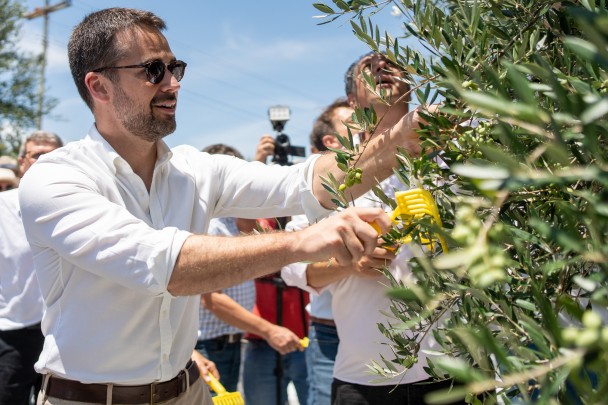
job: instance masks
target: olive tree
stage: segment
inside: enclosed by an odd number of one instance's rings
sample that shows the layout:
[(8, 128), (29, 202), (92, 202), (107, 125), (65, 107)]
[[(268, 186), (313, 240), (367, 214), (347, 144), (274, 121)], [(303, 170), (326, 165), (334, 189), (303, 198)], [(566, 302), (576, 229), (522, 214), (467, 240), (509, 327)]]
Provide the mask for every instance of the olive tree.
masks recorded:
[[(418, 360), (420, 339), (431, 332), (440, 344), (442, 355), (429, 362), (428, 374), (438, 379), (453, 377), (465, 387), (432, 397), (436, 401), (466, 396), (471, 403), (605, 403), (608, 392), (608, 233), (608, 12), (604, 1), (490, 0), (420, 0), (414, 1), (334, 0), (330, 3), (313, 5), (324, 14), (322, 23), (349, 18), (354, 34), (372, 49), (383, 53), (406, 72), (413, 93), (421, 104), (440, 103), (439, 111), (425, 115), (427, 123), (419, 132), (425, 153), (417, 159), (397, 152), (400, 168), (396, 172), (406, 184), (428, 188), (438, 205), (443, 227), (424, 217), (407, 226), (397, 227), (383, 238), (391, 243), (408, 233), (417, 245), (439, 233), (448, 241), (449, 250), (443, 251), (437, 243), (427, 245), (426, 252), (409, 263), (417, 281), (392, 280), (392, 312), (379, 328), (392, 342), (395, 356), (371, 365), (380, 376), (394, 369), (394, 364), (409, 366)], [(373, 22), (376, 14), (389, 11), (398, 11), (403, 23), (401, 32), (385, 32)], [(356, 165), (356, 149), (338, 153), (337, 161), (353, 180), (362, 175)], [(379, 118), (372, 110), (356, 111), (355, 122), (372, 134)], [(339, 205), (346, 203), (345, 189), (328, 178), (326, 185)], [(394, 206), (396, 201), (378, 196)]]

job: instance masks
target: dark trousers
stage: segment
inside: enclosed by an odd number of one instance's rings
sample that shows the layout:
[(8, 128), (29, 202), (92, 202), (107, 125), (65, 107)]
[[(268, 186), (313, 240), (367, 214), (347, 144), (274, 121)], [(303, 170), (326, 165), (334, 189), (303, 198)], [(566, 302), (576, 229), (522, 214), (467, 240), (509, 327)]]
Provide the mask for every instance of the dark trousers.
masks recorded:
[[(451, 380), (436, 382), (432, 382), (428, 380), (408, 384), (381, 386), (370, 386), (347, 383), (334, 378), (332, 385), (332, 405), (419, 405), (423, 405), (427, 404), (424, 399), (424, 395), (438, 390), (449, 389), (453, 383)], [(466, 404), (464, 400), (452, 403), (449, 405)]]
[(239, 375), (241, 360), (241, 344), (240, 340), (233, 343), (223, 342), (218, 339), (209, 339), (197, 342), (195, 349), (204, 356), (215, 363), (217, 369), (220, 375), (221, 383), (228, 392), (236, 392), (239, 379)]
[(23, 329), (4, 331), (0, 331), (0, 405), (28, 405), (30, 393), (33, 386), (35, 394), (40, 390), (41, 376), (34, 369), (34, 364), (38, 359), (43, 347), (44, 338), (39, 324)]

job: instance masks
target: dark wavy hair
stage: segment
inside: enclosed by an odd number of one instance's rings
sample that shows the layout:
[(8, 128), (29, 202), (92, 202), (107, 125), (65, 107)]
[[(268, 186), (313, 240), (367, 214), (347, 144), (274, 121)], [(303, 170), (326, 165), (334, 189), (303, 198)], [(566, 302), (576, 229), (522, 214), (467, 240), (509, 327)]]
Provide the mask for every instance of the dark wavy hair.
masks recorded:
[(336, 109), (343, 107), (350, 107), (350, 106), (346, 98), (339, 98), (327, 107), (315, 121), (310, 137), (310, 143), (319, 151), (323, 151), (327, 150), (322, 140), (325, 135), (331, 135), (337, 132), (332, 120)]
[(210, 154), (222, 154), (227, 155), (234, 156), (241, 159), (245, 159), (242, 155), (236, 148), (220, 143), (216, 144), (212, 144), (201, 150)]
[[(71, 35), (68, 45), (68, 53), (70, 69), (77, 88), (80, 95), (90, 109), (93, 110), (92, 100), (84, 81), (86, 74), (100, 67), (111, 66), (129, 54), (128, 44), (119, 44), (116, 40), (118, 34), (124, 31), (131, 31), (141, 28), (152, 29), (162, 31), (166, 28), (165, 22), (151, 12), (126, 8), (109, 8), (88, 14), (79, 25), (75, 27)], [(114, 72), (107, 71), (108, 76), (118, 75)]]

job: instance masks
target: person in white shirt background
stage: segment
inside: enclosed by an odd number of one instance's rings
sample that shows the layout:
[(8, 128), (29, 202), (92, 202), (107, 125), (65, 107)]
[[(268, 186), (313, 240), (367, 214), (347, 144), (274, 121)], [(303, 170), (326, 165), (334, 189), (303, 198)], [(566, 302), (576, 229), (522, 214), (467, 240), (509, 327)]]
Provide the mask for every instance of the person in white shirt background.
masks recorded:
[[(44, 339), (40, 324), (43, 313), (43, 303), (34, 269), (33, 257), (23, 228), (17, 188), (13, 188), (0, 194), (0, 405), (28, 405), (30, 398), (30, 391), (38, 392), (41, 380), (40, 375), (34, 371), (34, 364), (41, 352)], [(35, 131), (25, 138), (21, 146), (18, 159), (21, 175), (25, 174), (40, 156), (62, 146), (63, 142), (56, 134), (45, 131)], [(9, 169), (1, 169), (9, 171), (15, 179), (13, 171)]]
[[(382, 335), (376, 324), (389, 320), (383, 313), (390, 313), (391, 300), (385, 295), (389, 281), (377, 270), (386, 265), (394, 278), (403, 280), (412, 276), (406, 263), (413, 255), (408, 246), (401, 246), (397, 256), (379, 253), (363, 257), (356, 265), (336, 266), (332, 261), (305, 265), (301, 263), (284, 267), (282, 273), (286, 279), (313, 293), (325, 293), (330, 290), (332, 297), (332, 310), (340, 341), (334, 366), (331, 399), (332, 405), (403, 404), (425, 404), (424, 395), (435, 390), (449, 387), (453, 381), (432, 382), (424, 370), (426, 360), (423, 350), (419, 354), (419, 361), (408, 369), (395, 365), (396, 372), (392, 378), (381, 378), (370, 374), (368, 365), (375, 361), (381, 364), (381, 357), (391, 360), (394, 355), (389, 345), (390, 341)], [(409, 85), (404, 81), (402, 72), (382, 54), (371, 52), (358, 59), (350, 66), (345, 75), (345, 90), (351, 107), (365, 108), (372, 106), (381, 120), (376, 130), (380, 133), (393, 125), (409, 113)], [(394, 192), (405, 187), (394, 175), (379, 183), (382, 191), (390, 197), (394, 197)], [(354, 201), (351, 205), (359, 207), (383, 207), (371, 190)], [(436, 344), (430, 335), (421, 342), (422, 349), (430, 349)], [(376, 88), (370, 90), (362, 72), (376, 81)], [(335, 138), (326, 140), (331, 147), (340, 148), (340, 144)], [(379, 98), (380, 89), (384, 89), (388, 103)], [(359, 132), (360, 141), (365, 141), (366, 134)]]
[[(212, 403), (208, 390), (202, 384), (198, 368), (189, 361), (197, 338), (200, 294), (224, 288), (301, 260), (322, 261), (334, 256), (338, 264), (347, 264), (376, 249), (377, 233), (369, 223), (375, 221), (385, 231), (391, 221), (381, 209), (350, 208), (299, 232), (280, 232), (238, 237), (217, 237), (205, 235), (211, 217), (268, 218), (306, 213), (311, 223), (329, 214), (333, 204), (319, 177), (329, 172), (342, 182), (345, 174), (336, 167), (333, 155), (312, 156), (304, 163), (291, 166), (270, 166), (221, 155), (209, 155), (186, 145), (170, 149), (161, 139), (175, 130), (178, 93), (187, 64), (175, 58), (163, 33), (164, 21), (148, 11), (114, 8), (91, 13), (74, 29), (68, 47), (70, 67), (79, 93), (93, 112), (95, 123), (85, 138), (44, 156), (21, 181), (19, 195), (26, 234), (34, 255), (36, 271), (46, 308), (41, 326), (46, 340), (35, 370), (45, 375), (38, 404), (106, 403), (137, 404), (163, 401), (167, 404)], [(371, 175), (352, 190), (357, 196), (374, 186), (374, 179), (388, 177), (397, 162), (376, 157), (392, 153), (399, 145), (415, 155), (421, 151), (416, 130), (423, 119), (414, 111), (372, 142), (359, 158), (362, 169)]]

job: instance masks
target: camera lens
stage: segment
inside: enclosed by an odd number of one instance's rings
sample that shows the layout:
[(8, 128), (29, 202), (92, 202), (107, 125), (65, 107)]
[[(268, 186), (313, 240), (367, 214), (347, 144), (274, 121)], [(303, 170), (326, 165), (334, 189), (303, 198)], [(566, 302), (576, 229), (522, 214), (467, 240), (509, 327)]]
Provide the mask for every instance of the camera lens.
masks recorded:
[(284, 148), (288, 148), (289, 144), (290, 144), (290, 140), (288, 136), (284, 134), (280, 134), (276, 136), (275, 141), (276, 146), (278, 145)]

